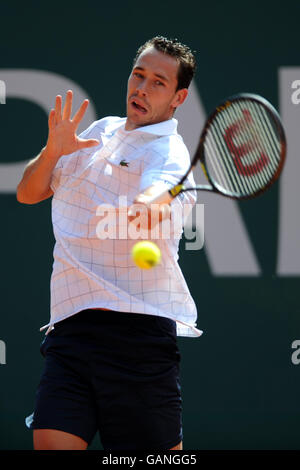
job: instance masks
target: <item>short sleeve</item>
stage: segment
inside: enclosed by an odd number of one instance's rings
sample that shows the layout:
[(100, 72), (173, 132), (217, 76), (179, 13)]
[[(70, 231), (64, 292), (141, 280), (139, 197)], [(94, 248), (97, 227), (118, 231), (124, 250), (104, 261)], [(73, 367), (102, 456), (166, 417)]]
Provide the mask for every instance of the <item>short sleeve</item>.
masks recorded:
[[(147, 188), (157, 183), (164, 183), (170, 188), (178, 183), (188, 170), (190, 166), (190, 158), (189, 153), (185, 145), (179, 136), (174, 136), (173, 140), (164, 142), (161, 144), (149, 150), (148, 154), (145, 158), (145, 164), (140, 183), (140, 192), (143, 192)], [(172, 206), (176, 206), (178, 203), (182, 208), (184, 204), (189, 206), (191, 210), (197, 199), (197, 194), (195, 190), (180, 193), (172, 202)], [(189, 187), (195, 186), (194, 177), (191, 171), (187, 179)]]
[(145, 165), (145, 167), (141, 178), (140, 185), (140, 190), (141, 192), (150, 186), (156, 183), (160, 182), (164, 182), (171, 186), (176, 184), (185, 173), (189, 166), (189, 160), (184, 156), (179, 155), (177, 160), (171, 156), (164, 156), (160, 154), (153, 154), (148, 157), (149, 163)]

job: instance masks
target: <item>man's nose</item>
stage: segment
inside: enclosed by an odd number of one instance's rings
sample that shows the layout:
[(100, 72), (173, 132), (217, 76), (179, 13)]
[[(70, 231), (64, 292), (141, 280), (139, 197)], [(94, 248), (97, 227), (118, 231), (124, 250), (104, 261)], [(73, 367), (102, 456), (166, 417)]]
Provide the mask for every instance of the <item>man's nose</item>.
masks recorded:
[(137, 88), (137, 89), (140, 94), (144, 96), (146, 96), (148, 92), (148, 84), (146, 80), (141, 81), (138, 85)]

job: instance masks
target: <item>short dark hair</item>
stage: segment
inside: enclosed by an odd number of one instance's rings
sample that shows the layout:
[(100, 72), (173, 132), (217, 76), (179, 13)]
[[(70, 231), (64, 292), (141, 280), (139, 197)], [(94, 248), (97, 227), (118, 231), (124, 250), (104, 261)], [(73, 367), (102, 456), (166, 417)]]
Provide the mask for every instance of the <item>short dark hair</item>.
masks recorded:
[(176, 39), (168, 39), (162, 36), (156, 36), (149, 40), (139, 47), (133, 62), (133, 66), (137, 61), (139, 56), (148, 48), (153, 47), (157, 50), (163, 53), (171, 56), (175, 58), (179, 62), (178, 73), (177, 78), (178, 82), (176, 91), (184, 88), (188, 88), (190, 84), (195, 73), (196, 67), (196, 61), (195, 57), (193, 53), (189, 47), (181, 43)]

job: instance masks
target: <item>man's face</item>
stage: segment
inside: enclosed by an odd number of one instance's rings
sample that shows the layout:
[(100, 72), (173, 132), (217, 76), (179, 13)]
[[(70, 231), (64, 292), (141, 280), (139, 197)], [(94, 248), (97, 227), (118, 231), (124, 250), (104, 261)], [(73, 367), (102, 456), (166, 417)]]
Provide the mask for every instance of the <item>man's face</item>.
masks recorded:
[(132, 130), (142, 126), (153, 124), (170, 119), (173, 115), (174, 109), (182, 103), (187, 95), (187, 89), (177, 90), (177, 74), (179, 65), (176, 59), (168, 55), (162, 53), (152, 47), (146, 49), (138, 58), (129, 77), (127, 93), (127, 120), (125, 126), (125, 130)]

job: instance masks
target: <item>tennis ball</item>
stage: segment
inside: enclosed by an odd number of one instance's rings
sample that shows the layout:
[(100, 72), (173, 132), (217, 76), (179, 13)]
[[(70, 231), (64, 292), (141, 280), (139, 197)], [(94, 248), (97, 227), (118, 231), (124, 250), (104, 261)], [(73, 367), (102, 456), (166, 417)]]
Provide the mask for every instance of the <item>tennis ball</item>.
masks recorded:
[(159, 248), (155, 243), (148, 241), (143, 241), (136, 243), (133, 247), (131, 254), (134, 261), (137, 266), (142, 269), (148, 269), (152, 268), (157, 265), (160, 261), (161, 257), (161, 252)]

